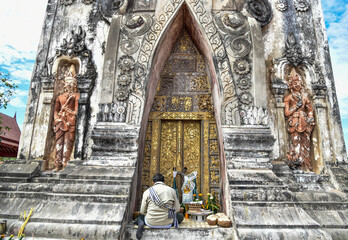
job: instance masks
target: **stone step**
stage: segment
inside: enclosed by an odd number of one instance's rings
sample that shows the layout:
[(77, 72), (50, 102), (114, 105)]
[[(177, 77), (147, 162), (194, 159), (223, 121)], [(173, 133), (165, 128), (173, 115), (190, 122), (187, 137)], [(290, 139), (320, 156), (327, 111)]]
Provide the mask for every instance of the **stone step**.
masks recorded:
[(128, 197), (128, 195), (112, 195), (92, 194), (88, 194), (56, 193), (34, 192), (14, 192), (0, 191), (0, 197), (3, 198), (35, 198), (44, 200), (65, 201), (71, 201), (88, 202), (111, 203), (123, 203), (127, 201)]
[(227, 172), (230, 186), (231, 185), (239, 185), (243, 184), (256, 185), (278, 185), (282, 186), (284, 185), (283, 181), (276, 176), (272, 170), (252, 169), (228, 169)]
[[(234, 232), (233, 228), (223, 228), (201, 229), (197, 228), (193, 229), (187, 228), (182, 228), (181, 229), (179, 225), (179, 229), (172, 228), (168, 229), (153, 229), (147, 228), (144, 230), (142, 240), (165, 240), (174, 239), (197, 240), (212, 240), (210, 239), (219, 240), (225, 240), (227, 239), (232, 240), (237, 239)], [(128, 225), (126, 229), (124, 239), (131, 240), (136, 240), (136, 228), (132, 225)]]
[(348, 229), (348, 221), (347, 217), (348, 211), (346, 207), (344, 210), (306, 210), (307, 214), (309, 214), (313, 220), (314, 220), (319, 223), (321, 227), (326, 228), (343, 228)]
[[(25, 234), (28, 236), (36, 236), (32, 238), (36, 240), (41, 238), (49, 240), (50, 239), (57, 239), (61, 240), (68, 239), (91, 239), (103, 240), (110, 239), (118, 239), (119, 234), (121, 226), (120, 224), (109, 225), (87, 224), (77, 224), (63, 223), (59, 224), (55, 223), (45, 223), (45, 224), (37, 222), (28, 222), (25, 228)], [(17, 233), (20, 229), (23, 223), (21, 222), (13, 222), (10, 226), (9, 231), (12, 232)], [(23, 240), (27, 240), (26, 236)], [(49, 236), (51, 238), (46, 238)]]
[(131, 184), (131, 179), (126, 179), (128, 180), (123, 179), (117, 180), (109, 180), (89, 179), (69, 179), (61, 178), (43, 177), (36, 177), (31, 179), (31, 181), (34, 183), (51, 183), (60, 184), (58, 183), (65, 184), (88, 184), (107, 185), (127, 185)]
[(30, 178), (36, 174), (40, 171), (40, 167), (39, 163), (34, 162), (30, 164), (14, 164), (16, 163), (8, 164), (1, 164), (0, 167), (0, 176), (3, 177), (13, 177), (26, 178)]
[[(34, 199), (2, 199), (2, 200), (3, 211), (0, 214), (0, 218), (15, 221), (19, 221), (20, 216), (26, 211), (27, 215), (32, 207), (33, 209), (33, 213), (30, 218), (30, 222), (53, 223), (60, 224), (60, 223), (83, 224), (97, 224), (102, 225), (117, 224), (121, 223), (126, 205), (126, 203), (92, 203), (73, 201), (64, 201), (66, 202)], [(21, 218), (20, 221), (24, 221)]]
[(339, 180), (348, 180), (348, 169), (344, 167), (332, 167), (330, 168), (332, 172), (335, 176), (336, 179)]
[(0, 179), (0, 183), (11, 183), (9, 182), (23, 183), (28, 182), (28, 178), (26, 177), (9, 177), (1, 176)]
[(316, 228), (320, 227), (320, 224), (314, 220), (301, 208), (294, 206), (285, 207), (283, 206), (269, 206), (265, 207), (255, 206), (248, 206), (245, 205), (241, 206), (233, 206), (234, 214), (234, 218), (237, 228), (302, 228), (306, 229), (311, 228)]
[(278, 184), (272, 184), (272, 183), (267, 185), (257, 184), (252, 185), (248, 184), (240, 184), (233, 182), (229, 185), (230, 187), (230, 189), (237, 189), (252, 190), (256, 190), (261, 189), (265, 190), (272, 189), (283, 190), (287, 190), (288, 188), (289, 187), (284, 184), (280, 185)]
[(121, 167), (135, 167), (136, 161), (136, 159), (131, 160), (126, 158), (127, 159), (114, 159), (113, 157), (107, 158), (104, 156), (103, 155), (104, 159), (92, 159), (85, 161), (84, 165), (100, 166), (104, 166)]
[(229, 169), (271, 169), (272, 167), (272, 163), (271, 165), (270, 160), (267, 156), (266, 158), (261, 157), (257, 158), (249, 157), (226, 157), (227, 167)]
[(134, 172), (135, 168), (133, 167), (111, 167), (89, 166), (81, 166), (75, 171), (67, 175), (66, 178), (71, 179), (89, 179), (110, 180), (128, 180), (132, 179)]
[(269, 188), (245, 189), (236, 189), (230, 188), (231, 198), (232, 202), (235, 201), (289, 201), (294, 199), (292, 192), (288, 190), (284, 189)]
[(62, 193), (85, 194), (92, 194), (115, 195), (126, 195), (129, 193), (129, 189), (130, 185), (108, 185), (86, 184), (69, 184), (59, 183), (60, 184), (45, 183), (0, 183), (0, 191), (7, 191), (30, 192), (35, 192), (58, 193)]
[(305, 210), (343, 210), (347, 209), (347, 203), (337, 202), (319, 202), (311, 201), (313, 202), (305, 201), (298, 202), (290, 201), (233, 201), (231, 206), (247, 206), (268, 207), (279, 207), (283, 208), (290, 207), (296, 207), (294, 206), (300, 207)]
[(314, 191), (298, 192), (294, 192), (294, 194), (296, 201), (303, 201), (322, 202), (343, 202), (348, 203), (348, 194), (335, 190), (331, 190), (330, 192), (326, 192), (320, 191), (321, 192)]
[[(278, 228), (264, 227), (262, 228), (238, 228), (237, 232), (240, 240), (254, 240), (258, 239), (262, 240), (271, 239), (280, 239), (289, 240), (306, 239), (331, 240), (332, 238), (330, 234), (322, 229), (308, 229), (300, 227), (298, 228)], [(343, 240), (346, 238), (336, 238)]]

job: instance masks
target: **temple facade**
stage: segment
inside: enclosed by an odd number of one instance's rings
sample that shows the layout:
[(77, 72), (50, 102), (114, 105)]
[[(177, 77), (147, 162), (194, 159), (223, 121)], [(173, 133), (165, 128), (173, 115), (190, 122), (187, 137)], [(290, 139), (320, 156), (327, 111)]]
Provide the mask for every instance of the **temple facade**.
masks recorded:
[(196, 187), (206, 201), (208, 193), (214, 193), (221, 206), (220, 210), (231, 219), (233, 226), (229, 228), (185, 228), (177, 230), (145, 230), (144, 239), (171, 239), (183, 237), (190, 239), (348, 239), (348, 210), (348, 177), (347, 158), (324, 21), (320, 0), (48, 0), (45, 19), (30, 87), (26, 112), (17, 159), (0, 165), (1, 205), (0, 218), (7, 219), (8, 232), (17, 234), (23, 223), (18, 216), (34, 207), (33, 214), (25, 227), (25, 233), (29, 236), (64, 239), (78, 238), (93, 239), (136, 239), (131, 217), (139, 208), (143, 191), (152, 185), (152, 176), (158, 172), (164, 174), (166, 185), (181, 187), (181, 179), (173, 177), (173, 172), (197, 172)]

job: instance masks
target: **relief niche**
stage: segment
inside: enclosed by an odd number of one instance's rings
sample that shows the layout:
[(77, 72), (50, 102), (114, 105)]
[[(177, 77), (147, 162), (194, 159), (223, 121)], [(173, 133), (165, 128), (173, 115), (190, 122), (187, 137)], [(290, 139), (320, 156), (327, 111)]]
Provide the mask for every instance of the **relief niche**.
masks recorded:
[(78, 101), (80, 98), (80, 94), (77, 85), (77, 74), (79, 67), (78, 60), (67, 60), (63, 59), (59, 63), (55, 79), (54, 94), (52, 104), (52, 113), (51, 134), (48, 135), (48, 153), (46, 156), (47, 161), (46, 166), (47, 169), (54, 169), (57, 171), (61, 170), (66, 166), (72, 155), (74, 149), (76, 126), (76, 119), (78, 111)]
[(287, 129), (289, 136), (289, 150), (287, 154), (288, 164), (291, 169), (301, 169), (306, 171), (314, 169), (311, 163), (311, 153), (312, 137), (311, 137), (315, 124), (313, 108), (312, 104), (305, 92), (302, 77), (297, 72), (295, 68), (292, 68), (290, 75), (288, 77), (288, 84), (290, 93), (284, 97), (285, 111), (285, 116), (287, 119)]
[(69, 70), (64, 73), (64, 93), (58, 96), (55, 102), (54, 113), (54, 119), (55, 147), (56, 154), (55, 155), (55, 170), (59, 171), (60, 170), (65, 167), (70, 159), (73, 150), (75, 138), (76, 124), (76, 118), (78, 107), (78, 102), (80, 95), (77, 88), (76, 69), (75, 64), (70, 64)]

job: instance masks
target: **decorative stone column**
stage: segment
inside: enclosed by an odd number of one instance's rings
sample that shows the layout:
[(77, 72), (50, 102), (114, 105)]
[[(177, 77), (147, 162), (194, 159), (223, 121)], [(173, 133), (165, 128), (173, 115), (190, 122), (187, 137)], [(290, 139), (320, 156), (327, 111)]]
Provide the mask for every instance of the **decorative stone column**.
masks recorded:
[(287, 133), (284, 127), (285, 125), (286, 127), (286, 122), (284, 112), (285, 105), (284, 102), (284, 95), (286, 91), (288, 88), (287, 84), (281, 79), (273, 76), (272, 79), (272, 88), (274, 96), (276, 100), (276, 121), (277, 127), (276, 125), (278, 135), (277, 140), (279, 148), (279, 158), (282, 159), (286, 159), (287, 148), (287, 144), (285, 140), (286, 138), (287, 140)]
[(319, 151), (314, 151), (314, 157), (315, 161), (322, 160), (321, 163), (333, 163), (333, 155), (330, 137), (330, 132), (328, 126), (329, 121), (328, 117), (326, 99), (327, 92), (327, 88), (324, 77), (318, 71), (319, 79), (316, 83), (312, 84), (313, 97), (315, 110), (316, 110), (316, 117), (319, 127), (317, 128), (318, 138), (314, 144), (316, 144)]
[(97, 74), (95, 70), (94, 64), (90, 61), (86, 65), (87, 71), (82, 75), (79, 74), (77, 77), (77, 83), (80, 95), (80, 98), (78, 104), (78, 108), (76, 128), (75, 146), (74, 159), (85, 159), (86, 157), (85, 146), (86, 148), (86, 136), (88, 128), (88, 118), (89, 120), (91, 115), (90, 112), (90, 98), (94, 84)]

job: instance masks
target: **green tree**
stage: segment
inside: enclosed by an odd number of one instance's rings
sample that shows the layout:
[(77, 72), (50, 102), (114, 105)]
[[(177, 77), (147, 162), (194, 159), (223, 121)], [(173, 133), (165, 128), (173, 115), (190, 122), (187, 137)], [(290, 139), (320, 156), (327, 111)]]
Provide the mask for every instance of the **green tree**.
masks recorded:
[[(18, 86), (10, 79), (10, 74), (4, 74), (0, 72), (0, 111), (2, 108), (6, 109), (8, 104), (12, 97), (15, 92), (15, 90)], [(5, 130), (9, 131), (11, 129), (7, 126), (3, 126), (2, 123), (1, 116), (0, 119), (0, 135), (3, 134), (5, 134)], [(1, 142), (1, 137), (0, 140)]]

